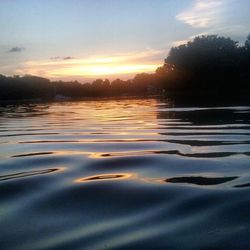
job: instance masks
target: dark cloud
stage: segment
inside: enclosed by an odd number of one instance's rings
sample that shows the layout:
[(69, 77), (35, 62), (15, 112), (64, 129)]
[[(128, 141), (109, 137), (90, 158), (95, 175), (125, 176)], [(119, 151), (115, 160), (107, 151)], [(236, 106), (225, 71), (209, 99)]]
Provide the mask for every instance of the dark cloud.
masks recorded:
[(67, 60), (74, 59), (74, 57), (70, 56), (66, 56), (68, 57), (63, 57), (63, 60)]
[(52, 60), (70, 60), (76, 58), (71, 56), (64, 57), (58, 56), (53, 57), (49, 58)]
[(16, 52), (20, 52), (26, 49), (22, 47), (14, 47), (9, 50), (8, 51), (9, 53)]

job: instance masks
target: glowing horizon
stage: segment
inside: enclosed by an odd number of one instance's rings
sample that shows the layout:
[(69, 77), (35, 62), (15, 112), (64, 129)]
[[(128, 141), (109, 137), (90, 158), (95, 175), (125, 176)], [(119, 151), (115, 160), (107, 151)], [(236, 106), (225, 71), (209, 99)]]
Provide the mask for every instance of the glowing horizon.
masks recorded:
[(103, 77), (114, 78), (118, 76), (127, 78), (138, 73), (150, 73), (155, 72), (156, 69), (164, 63), (158, 62), (151, 58), (163, 52), (159, 51), (149, 50), (142, 52), (125, 54), (109, 56), (100, 56), (87, 58), (85, 59), (72, 57), (72, 58), (65, 57), (56, 58), (52, 58), (48, 60), (39, 60), (29, 61), (22, 63), (19, 67), (19, 69), (15, 70), (15, 74), (20, 75), (39, 75), (53, 80), (54, 79), (76, 78), (77, 79), (81, 78), (84, 79), (93, 78), (93, 79), (97, 77), (101, 78)]

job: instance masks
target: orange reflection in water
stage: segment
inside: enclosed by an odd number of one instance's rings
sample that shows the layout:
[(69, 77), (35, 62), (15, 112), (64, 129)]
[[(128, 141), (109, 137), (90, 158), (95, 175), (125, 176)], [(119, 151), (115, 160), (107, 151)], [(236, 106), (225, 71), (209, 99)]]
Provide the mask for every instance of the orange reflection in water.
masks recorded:
[(157, 100), (153, 99), (130, 99), (114, 100), (102, 99), (100, 100), (71, 102), (56, 104), (50, 107), (49, 113), (47, 117), (52, 121), (49, 122), (55, 122), (55, 124), (62, 124), (61, 122), (65, 123), (66, 121), (71, 122), (85, 122), (85, 126), (88, 125), (92, 125), (97, 122), (99, 126), (101, 122), (112, 122), (115, 124), (123, 124), (123, 128), (125, 128), (126, 124), (134, 125), (136, 120), (136, 125), (140, 124), (140, 125), (144, 124), (150, 126), (157, 124), (157, 112), (155, 111), (155, 107), (157, 104)]
[(89, 158), (109, 158), (116, 157), (137, 156), (146, 155), (155, 154), (155, 152), (153, 151), (142, 150), (140, 151), (134, 151), (130, 150), (132, 151), (115, 152), (111, 152), (105, 153), (107, 152), (97, 153), (91, 153), (89, 156)]
[(83, 178), (77, 179), (73, 182), (78, 183), (93, 181), (101, 181), (117, 179), (127, 179), (132, 177), (133, 175), (134, 174), (124, 173), (117, 173), (113, 174), (108, 174), (96, 175)]

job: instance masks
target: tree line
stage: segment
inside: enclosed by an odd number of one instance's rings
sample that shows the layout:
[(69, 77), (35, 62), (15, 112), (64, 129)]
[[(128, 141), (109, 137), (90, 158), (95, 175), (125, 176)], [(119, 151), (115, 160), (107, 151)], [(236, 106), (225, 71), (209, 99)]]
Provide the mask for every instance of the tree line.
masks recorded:
[(40, 99), (49, 100), (61, 95), (73, 98), (94, 97), (129, 96), (145, 96), (155, 94), (163, 94), (169, 96), (180, 95), (220, 95), (229, 96), (250, 93), (250, 34), (243, 45), (229, 38), (223, 37), (216, 35), (208, 35), (206, 36), (199, 36), (184, 44), (171, 49), (162, 66), (156, 69), (155, 73), (141, 73), (136, 75), (133, 79), (124, 81), (125, 80), (117, 79), (111, 82), (107, 79), (98, 79), (90, 83), (81, 83), (77, 81), (70, 82), (60, 81), (51, 81), (42, 77), (26, 75), (22, 77), (18, 76), (8, 77), (0, 75), (0, 100), (9, 100)]

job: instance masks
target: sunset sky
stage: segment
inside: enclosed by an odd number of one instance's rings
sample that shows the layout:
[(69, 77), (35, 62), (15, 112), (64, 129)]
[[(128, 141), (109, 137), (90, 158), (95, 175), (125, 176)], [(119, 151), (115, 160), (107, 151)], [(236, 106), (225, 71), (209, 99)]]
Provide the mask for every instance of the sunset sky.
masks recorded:
[(171, 47), (184, 43), (195, 36), (203, 34), (217, 34), (230, 37), (243, 43), (250, 30), (250, 0), (244, 0), (0, 0), (0, 28), (1, 32), (0, 47), (0, 74), (9, 75), (20, 75), (29, 74), (42, 76), (51, 79), (76, 80), (85, 81), (96, 78), (115, 78), (128, 79), (140, 72), (153, 72), (158, 66), (162, 65), (163, 61)]

